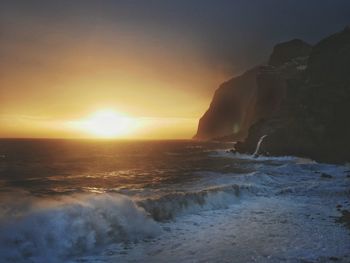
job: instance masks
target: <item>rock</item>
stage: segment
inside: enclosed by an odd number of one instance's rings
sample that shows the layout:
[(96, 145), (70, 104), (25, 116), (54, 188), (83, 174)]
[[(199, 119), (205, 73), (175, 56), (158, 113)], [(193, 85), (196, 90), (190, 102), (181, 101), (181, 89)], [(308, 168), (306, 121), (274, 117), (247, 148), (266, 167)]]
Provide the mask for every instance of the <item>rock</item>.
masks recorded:
[(291, 60), (295, 58), (308, 56), (311, 52), (312, 46), (299, 39), (293, 39), (293, 40), (286, 42), (278, 44), (274, 47), (272, 55), (271, 55), (269, 60), (269, 64), (273, 66), (280, 66)]
[(205, 140), (233, 135), (232, 139), (241, 139), (245, 137), (252, 121), (251, 117), (253, 108), (254, 108), (252, 104), (256, 93), (256, 79), (259, 69), (255, 68), (248, 71), (242, 75), (234, 78), (222, 84), (216, 91), (212, 101), (208, 110), (201, 118), (199, 122), (197, 134), (194, 137), (194, 139)]
[(171, 228), (169, 227), (163, 227), (163, 230), (169, 232), (171, 232)]
[(322, 40), (313, 47), (299, 39), (295, 39), (275, 46), (267, 65), (255, 67), (242, 75), (234, 78), (223, 84), (216, 92), (209, 108), (200, 120), (197, 133), (193, 138), (204, 140), (215, 139), (237, 141), (235, 148), (240, 153), (253, 153), (260, 138), (264, 135), (268, 135), (261, 148), (261, 154), (282, 155), (292, 155), (308, 157), (319, 161), (332, 162), (336, 163), (350, 161), (350, 124), (348, 117), (350, 110), (350, 59), (350, 27), (345, 29)]
[(349, 66), (350, 58), (350, 30), (347, 26), (343, 31), (339, 32), (328, 37), (324, 39), (314, 46), (312, 51), (310, 57), (308, 64), (308, 74), (312, 82), (317, 83), (324, 83), (331, 84), (329, 83), (340, 84), (349, 84), (350, 80), (350, 70)]
[(286, 96), (280, 108), (273, 115), (255, 123), (250, 129), (247, 138), (235, 148), (240, 152), (253, 152), (257, 142), (262, 135), (267, 134), (268, 136), (263, 148), (273, 155), (294, 155), (310, 157), (318, 161), (335, 162), (344, 162), (350, 160), (350, 123), (347, 118), (350, 111), (350, 68), (350, 30), (346, 29), (319, 42), (312, 50), (307, 65), (307, 69), (287, 80), (286, 87)]
[(325, 173), (322, 173), (321, 176), (322, 178), (326, 178), (329, 179), (333, 178), (333, 176)]
[(343, 210), (341, 211), (342, 215), (338, 218), (337, 217), (336, 222), (339, 223), (343, 224), (347, 227), (350, 228), (350, 212), (347, 210)]
[(226, 151), (227, 153), (231, 153), (234, 154), (238, 152), (234, 149), (231, 149)]
[(205, 140), (213, 139), (218, 140), (235, 141), (243, 139), (247, 136), (248, 131), (252, 124), (263, 118), (268, 118), (280, 108), (282, 101), (286, 96), (287, 79), (292, 78), (302, 73), (297, 68), (305, 65), (311, 46), (300, 40), (293, 40), (277, 45), (274, 49), (268, 65), (254, 67), (243, 74), (224, 83), (217, 89), (209, 108), (199, 121), (198, 129), (194, 139)]

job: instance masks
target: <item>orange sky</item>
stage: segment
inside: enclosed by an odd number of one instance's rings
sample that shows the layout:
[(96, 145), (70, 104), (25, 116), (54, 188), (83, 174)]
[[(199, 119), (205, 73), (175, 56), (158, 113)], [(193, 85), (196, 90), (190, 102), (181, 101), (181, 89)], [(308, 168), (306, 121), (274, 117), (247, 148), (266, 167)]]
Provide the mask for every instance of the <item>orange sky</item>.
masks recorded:
[(0, 9), (0, 137), (87, 137), (95, 135), (77, 127), (79, 123), (85, 127), (105, 120), (91, 120), (96, 112), (105, 110), (114, 111), (116, 116), (128, 116), (136, 126), (128, 133), (123, 132), (119, 137), (147, 139), (176, 138), (190, 138), (195, 133), (198, 119), (208, 107), (213, 94), (218, 85), (229, 78), (267, 60), (274, 44), (299, 37), (310, 43), (314, 43), (324, 36), (336, 31), (349, 24), (349, 1), (318, 1), (316, 6), (308, 1), (236, 1), (156, 0), (148, 1), (108, 0), (103, 1), (87, 0), (33, 1), (3, 0)]
[(198, 119), (208, 107), (212, 93), (217, 86), (225, 77), (205, 62), (196, 48), (195, 42), (183, 36), (161, 37), (130, 29), (111, 29), (107, 27), (96, 28), (88, 35), (75, 31), (69, 31), (67, 24), (51, 32), (41, 25), (27, 27), (24, 23), (22, 29), (8, 32), (9, 38), (2, 46), (2, 54), (4, 58), (0, 64), (0, 104), (0, 137), (94, 137), (94, 135), (71, 129), (65, 125), (72, 121), (85, 118), (98, 110), (109, 109), (119, 112), (143, 124), (131, 134), (123, 134), (123, 138), (161, 139), (166, 138), (191, 138), (195, 132)]

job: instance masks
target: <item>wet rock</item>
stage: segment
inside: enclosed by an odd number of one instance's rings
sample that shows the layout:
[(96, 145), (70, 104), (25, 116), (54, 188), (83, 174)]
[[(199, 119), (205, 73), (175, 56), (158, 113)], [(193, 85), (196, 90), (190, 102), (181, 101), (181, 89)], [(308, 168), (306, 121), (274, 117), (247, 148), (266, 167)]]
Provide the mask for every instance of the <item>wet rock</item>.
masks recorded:
[(326, 178), (329, 179), (333, 178), (333, 176), (326, 173), (322, 173), (321, 176), (322, 178)]
[(336, 221), (338, 223), (344, 224), (346, 227), (350, 229), (350, 212), (347, 210), (342, 210), (341, 213), (342, 215), (334, 221)]
[(163, 230), (167, 232), (171, 232), (171, 228), (169, 227), (163, 227)]
[(312, 46), (299, 39), (293, 39), (293, 40), (286, 42), (278, 44), (274, 47), (272, 55), (271, 55), (269, 60), (269, 64), (275, 66), (280, 66), (291, 60), (295, 58), (308, 56), (311, 52)]

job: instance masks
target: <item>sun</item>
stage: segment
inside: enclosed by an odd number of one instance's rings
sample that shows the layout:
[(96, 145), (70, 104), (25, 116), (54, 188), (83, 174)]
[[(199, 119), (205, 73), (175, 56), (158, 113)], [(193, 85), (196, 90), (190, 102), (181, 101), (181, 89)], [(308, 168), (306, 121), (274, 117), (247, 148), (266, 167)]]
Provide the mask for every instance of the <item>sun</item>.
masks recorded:
[(75, 126), (84, 132), (94, 136), (94, 137), (105, 138), (110, 138), (125, 137), (129, 135), (134, 131), (137, 126), (135, 120), (120, 113), (118, 113), (112, 110), (99, 110), (88, 117), (75, 123)]

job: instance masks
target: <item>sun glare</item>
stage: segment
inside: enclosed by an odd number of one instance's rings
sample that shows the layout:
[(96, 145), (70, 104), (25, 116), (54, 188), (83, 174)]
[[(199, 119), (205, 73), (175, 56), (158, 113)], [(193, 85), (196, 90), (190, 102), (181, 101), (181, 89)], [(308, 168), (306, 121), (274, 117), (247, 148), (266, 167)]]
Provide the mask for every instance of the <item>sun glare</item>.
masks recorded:
[(79, 129), (94, 136), (102, 138), (113, 138), (126, 136), (133, 132), (136, 127), (136, 122), (131, 118), (123, 115), (112, 110), (101, 110), (96, 112), (89, 117), (76, 123)]

